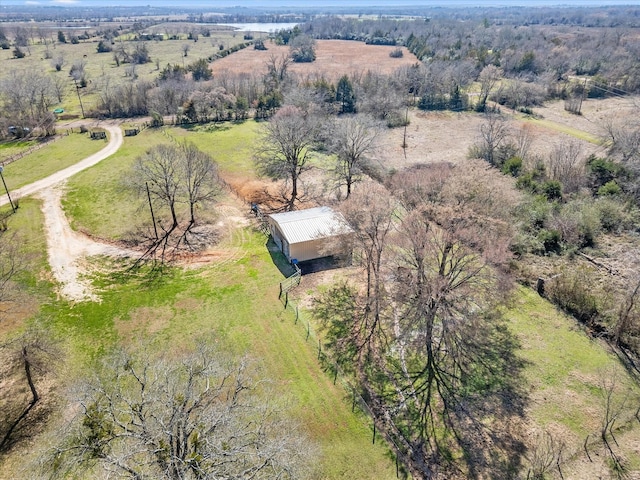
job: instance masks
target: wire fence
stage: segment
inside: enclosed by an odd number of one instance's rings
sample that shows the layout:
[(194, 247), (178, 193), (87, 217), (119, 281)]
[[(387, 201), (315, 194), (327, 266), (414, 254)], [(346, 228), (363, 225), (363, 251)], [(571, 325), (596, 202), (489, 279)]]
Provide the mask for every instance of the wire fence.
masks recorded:
[(32, 146), (25, 150), (19, 152), (7, 158), (0, 161), (0, 166), (5, 166), (10, 164), (48, 145), (53, 142), (63, 137), (60, 135), (56, 135), (44, 139), (35, 145)]
[[(334, 385), (339, 384), (348, 392), (352, 400), (352, 411), (355, 412), (357, 406), (371, 421), (372, 433), (372, 441), (374, 445), (378, 436), (376, 418), (373, 410), (360, 393), (360, 389), (356, 387), (351, 377), (343, 371), (339, 364), (323, 346), (321, 335), (313, 328), (309, 312), (300, 309), (297, 303), (289, 297), (289, 292), (301, 282), (301, 271), (295, 264), (296, 272), (281, 282), (279, 298), (285, 309), (291, 311), (295, 325), (300, 325), (299, 332), (304, 336), (306, 341), (317, 345), (317, 358), (328, 374), (332, 375)], [(394, 454), (396, 469), (396, 478), (408, 479), (404, 466), (407, 455), (388, 434), (384, 438)]]

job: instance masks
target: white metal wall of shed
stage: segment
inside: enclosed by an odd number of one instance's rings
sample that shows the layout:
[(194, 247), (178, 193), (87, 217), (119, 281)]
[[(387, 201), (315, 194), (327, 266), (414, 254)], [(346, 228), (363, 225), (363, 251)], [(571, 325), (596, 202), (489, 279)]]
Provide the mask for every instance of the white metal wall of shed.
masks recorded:
[(279, 227), (278, 223), (268, 216), (272, 238), (278, 247), (289, 261), (295, 259), (299, 262), (337, 255), (345, 254), (342, 243), (338, 240), (340, 235), (329, 237), (324, 237), (296, 243), (288, 243), (284, 234)]
[(290, 245), (290, 255), (288, 256), (289, 260), (295, 259), (300, 262), (324, 257), (333, 254), (328, 249), (327, 241), (324, 239), (318, 239), (305, 242), (302, 242)]

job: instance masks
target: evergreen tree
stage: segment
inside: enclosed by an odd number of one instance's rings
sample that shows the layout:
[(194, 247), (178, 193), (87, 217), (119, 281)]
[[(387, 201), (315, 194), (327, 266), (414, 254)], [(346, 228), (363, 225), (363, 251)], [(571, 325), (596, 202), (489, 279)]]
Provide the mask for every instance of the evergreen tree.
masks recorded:
[(340, 113), (355, 113), (356, 110), (355, 105), (355, 97), (353, 87), (350, 81), (346, 75), (343, 75), (340, 79), (337, 86), (336, 91), (336, 100), (340, 105)]

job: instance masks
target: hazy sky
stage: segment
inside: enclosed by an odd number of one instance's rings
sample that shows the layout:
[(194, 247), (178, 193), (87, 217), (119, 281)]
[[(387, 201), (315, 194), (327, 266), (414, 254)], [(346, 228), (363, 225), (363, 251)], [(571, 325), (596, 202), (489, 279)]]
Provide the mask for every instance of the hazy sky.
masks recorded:
[(141, 6), (145, 5), (161, 7), (187, 6), (213, 8), (218, 7), (240, 6), (253, 7), (277, 7), (282, 6), (299, 7), (338, 6), (342, 7), (355, 6), (391, 6), (412, 5), (469, 7), (476, 6), (579, 6), (626, 5), (640, 6), (640, 0), (0, 0), (0, 6), (7, 5), (80, 6)]

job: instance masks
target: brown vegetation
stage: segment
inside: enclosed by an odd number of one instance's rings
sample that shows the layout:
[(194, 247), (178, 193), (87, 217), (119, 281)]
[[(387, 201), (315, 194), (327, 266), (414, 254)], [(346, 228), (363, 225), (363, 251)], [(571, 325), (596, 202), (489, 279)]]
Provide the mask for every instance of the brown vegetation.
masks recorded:
[[(378, 73), (388, 75), (400, 67), (414, 65), (418, 60), (403, 47), (403, 58), (391, 58), (388, 54), (397, 47), (389, 46), (369, 45), (359, 42), (340, 40), (318, 40), (316, 48), (316, 59), (313, 63), (291, 64), (289, 70), (301, 79), (310, 79), (323, 78), (335, 83), (342, 75), (357, 76), (369, 72)], [(267, 64), (271, 56), (289, 56), (289, 47), (276, 45), (271, 42), (266, 42), (267, 50), (244, 49), (232, 55), (216, 61), (209, 65), (215, 75), (239, 74), (263, 75), (267, 73)]]

